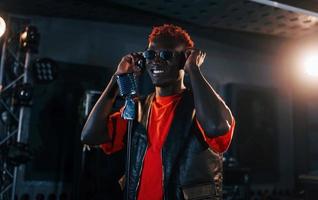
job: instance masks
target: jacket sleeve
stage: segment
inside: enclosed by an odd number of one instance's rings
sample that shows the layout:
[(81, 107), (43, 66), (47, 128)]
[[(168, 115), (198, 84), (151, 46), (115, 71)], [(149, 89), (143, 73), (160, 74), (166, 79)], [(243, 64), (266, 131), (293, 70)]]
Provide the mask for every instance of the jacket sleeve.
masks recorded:
[(108, 133), (111, 139), (111, 142), (108, 142), (100, 145), (105, 154), (111, 154), (123, 149), (124, 145), (124, 138), (126, 133), (127, 127), (127, 120), (122, 119), (121, 116), (121, 112), (118, 111), (109, 116), (108, 120), (106, 121), (108, 130)]

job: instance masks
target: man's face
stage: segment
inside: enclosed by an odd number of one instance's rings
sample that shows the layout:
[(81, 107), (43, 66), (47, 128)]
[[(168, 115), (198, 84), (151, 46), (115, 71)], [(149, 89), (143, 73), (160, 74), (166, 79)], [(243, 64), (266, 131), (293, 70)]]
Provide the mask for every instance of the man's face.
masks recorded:
[(146, 68), (149, 75), (154, 85), (158, 87), (164, 87), (168, 86), (172, 84), (178, 84), (182, 78), (183, 74), (180, 69), (183, 69), (183, 66), (180, 66), (180, 61), (184, 55), (183, 53), (185, 49), (182, 43), (167, 39), (163, 38), (162, 39), (158, 39), (154, 42), (149, 44), (148, 49), (152, 59), (146, 59)]

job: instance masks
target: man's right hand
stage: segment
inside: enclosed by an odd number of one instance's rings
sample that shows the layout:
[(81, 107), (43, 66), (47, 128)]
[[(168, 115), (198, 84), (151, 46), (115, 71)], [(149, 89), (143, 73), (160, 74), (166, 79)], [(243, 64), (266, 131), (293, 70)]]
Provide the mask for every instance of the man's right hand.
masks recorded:
[[(108, 84), (106, 88), (103, 92), (91, 111), (87, 120), (83, 128), (81, 135), (81, 141), (85, 144), (93, 145), (102, 144), (107, 142), (111, 142), (111, 138), (109, 136), (107, 126), (105, 126), (105, 122), (107, 122), (109, 116), (113, 109), (113, 105), (115, 101), (116, 97), (118, 93), (118, 87), (116, 82), (116, 78), (117, 77), (113, 76), (111, 80)], [(138, 60), (142, 58), (140, 53), (133, 53), (123, 57), (120, 62), (115, 73), (115, 75), (119, 75), (129, 73), (141, 74), (141, 69), (134, 64), (138, 62)]]
[(129, 73), (134, 73), (137, 75), (139, 75), (141, 73), (141, 69), (135, 64), (139, 61), (138, 60), (142, 59), (142, 56), (139, 54), (135, 53), (131, 53), (123, 57), (118, 65), (117, 69), (115, 73), (115, 75), (119, 75)]

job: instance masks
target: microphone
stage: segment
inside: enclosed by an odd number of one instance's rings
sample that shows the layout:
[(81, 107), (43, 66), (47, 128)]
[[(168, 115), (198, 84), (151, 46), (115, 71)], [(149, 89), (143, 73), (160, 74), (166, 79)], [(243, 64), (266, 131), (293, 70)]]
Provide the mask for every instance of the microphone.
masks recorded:
[(117, 83), (119, 87), (119, 92), (120, 96), (128, 97), (132, 97), (135, 95), (137, 95), (138, 86), (137, 85), (136, 75), (133, 73), (129, 73), (125, 74), (117, 75)]
[(138, 87), (136, 77), (134, 73), (129, 73), (127, 74), (117, 75), (117, 82), (119, 89), (119, 95), (125, 97), (125, 103), (123, 111), (121, 115), (122, 118), (125, 119), (131, 120), (135, 119), (135, 103), (133, 99), (133, 97), (137, 96)]
[[(135, 74), (133, 73), (129, 73), (125, 74), (117, 75), (117, 83), (119, 88), (119, 92), (120, 96), (125, 97), (125, 103), (121, 118), (131, 120), (135, 119), (135, 103), (133, 100), (134, 97), (138, 96), (138, 89), (137, 78)], [(137, 66), (142, 70), (145, 68), (145, 61), (144, 57), (139, 57), (141, 58), (134, 64)]]

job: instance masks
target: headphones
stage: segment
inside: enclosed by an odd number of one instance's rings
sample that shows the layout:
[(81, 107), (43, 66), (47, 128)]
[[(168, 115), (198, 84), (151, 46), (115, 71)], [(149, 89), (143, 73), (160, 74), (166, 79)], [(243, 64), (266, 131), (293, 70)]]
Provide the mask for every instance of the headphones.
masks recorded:
[(179, 67), (179, 69), (184, 69), (184, 66), (187, 59), (187, 57), (185, 53), (186, 52), (182, 52), (180, 56)]

